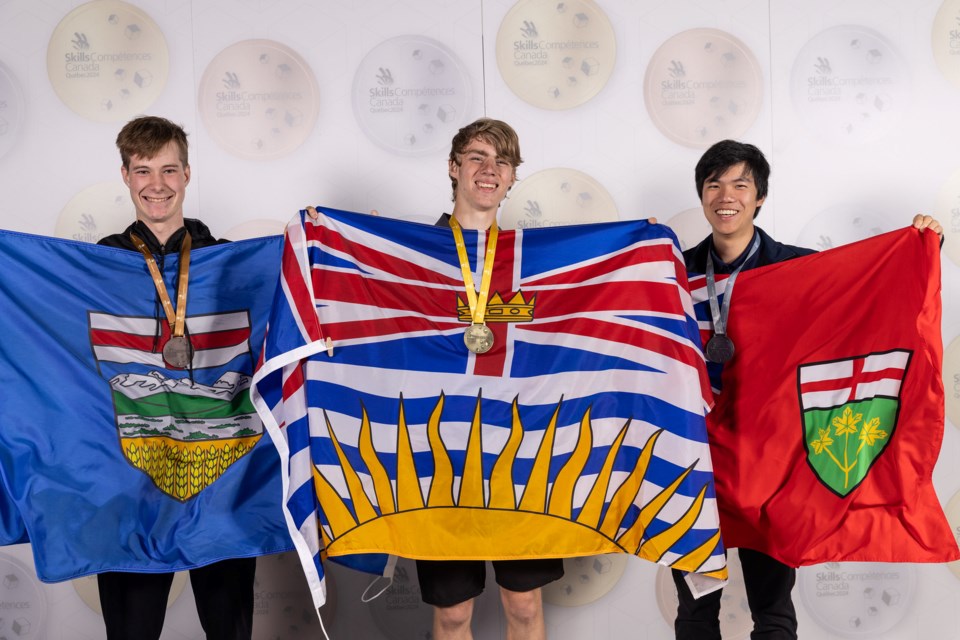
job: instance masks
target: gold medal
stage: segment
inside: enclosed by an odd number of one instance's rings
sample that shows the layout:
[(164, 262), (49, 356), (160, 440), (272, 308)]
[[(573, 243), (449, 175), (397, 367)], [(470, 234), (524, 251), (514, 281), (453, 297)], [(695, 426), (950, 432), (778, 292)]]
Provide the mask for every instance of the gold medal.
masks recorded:
[(492, 348), (494, 341), (494, 335), (491, 329), (484, 324), (472, 324), (467, 329), (464, 335), (464, 342), (468, 349), (473, 352), (479, 354), (485, 353)]
[(192, 361), (193, 349), (189, 339), (185, 334), (185, 317), (189, 275), (190, 253), (193, 238), (186, 231), (181, 244), (178, 277), (177, 306), (174, 308), (153, 255), (141, 238), (131, 232), (130, 236), (132, 241), (144, 257), (169, 324), (172, 335), (163, 346), (162, 355), (164, 362), (172, 368), (187, 369)]
[(453, 231), (459, 260), (472, 320), (464, 335), (464, 343), (470, 351), (476, 354), (486, 353), (493, 347), (494, 335), (492, 331), (484, 322), (486, 307), (490, 289), (498, 235), (498, 228), (495, 220), (490, 228), (485, 253), (483, 271), (479, 291), (476, 289), (466, 250), (462, 229), (455, 217), (451, 216), (448, 221)]

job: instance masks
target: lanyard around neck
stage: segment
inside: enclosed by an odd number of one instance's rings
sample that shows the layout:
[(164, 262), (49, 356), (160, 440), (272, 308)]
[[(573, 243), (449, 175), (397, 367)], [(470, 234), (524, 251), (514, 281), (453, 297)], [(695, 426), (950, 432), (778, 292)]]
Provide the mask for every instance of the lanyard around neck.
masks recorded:
[(181, 244), (178, 278), (177, 305), (175, 310), (168, 293), (155, 259), (143, 240), (133, 233), (130, 234), (130, 238), (139, 251), (143, 254), (172, 332), (173, 337), (182, 337), (185, 333), (185, 320), (188, 285), (191, 246), (192, 242), (190, 234), (186, 232)]

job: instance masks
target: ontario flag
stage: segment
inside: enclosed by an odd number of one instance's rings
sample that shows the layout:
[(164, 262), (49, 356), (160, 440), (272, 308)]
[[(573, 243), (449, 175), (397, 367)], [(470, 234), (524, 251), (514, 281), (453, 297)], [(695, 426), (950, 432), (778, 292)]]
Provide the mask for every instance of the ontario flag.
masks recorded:
[[(909, 228), (816, 254), (741, 273), (731, 303), (729, 331), (737, 354), (712, 377), (720, 392), (708, 423), (725, 545), (759, 550), (793, 567), (833, 561), (942, 562), (957, 560), (960, 554), (933, 487), (932, 474), (941, 446), (944, 422), (939, 251), (936, 234)], [(710, 331), (703, 276), (689, 281), (706, 338)]]
[[(249, 557), (293, 549), (280, 509), (281, 472), (276, 453), (249, 398), (249, 390), (280, 265), (281, 237), (264, 238), (192, 250), (185, 325), (195, 352), (189, 370), (168, 368), (159, 354), (169, 335), (166, 318), (157, 319), (156, 287), (139, 252), (0, 231), (0, 372), (0, 472), (3, 488), (0, 504), (0, 543), (31, 542), (38, 576), (47, 582), (107, 571), (166, 572), (198, 567), (228, 558)], [(174, 298), (179, 257), (169, 256), (161, 276)]]
[[(320, 208), (319, 221), (296, 217), (287, 228), (282, 273), (264, 349), (265, 361), (255, 376), (252, 396), (288, 472), (285, 482), (286, 516), (317, 605), (324, 603), (323, 558), (383, 553), (419, 559), (518, 559), (623, 553), (719, 579), (726, 578), (725, 555), (720, 538), (704, 414), (712, 402), (682, 260), (673, 234), (665, 227), (635, 221), (498, 234), (486, 319), (494, 334), (494, 347), (485, 354), (472, 353), (464, 344), (464, 333), (471, 321), (452, 229)], [(477, 283), (491, 239), (486, 232), (464, 231), (468, 263)]]

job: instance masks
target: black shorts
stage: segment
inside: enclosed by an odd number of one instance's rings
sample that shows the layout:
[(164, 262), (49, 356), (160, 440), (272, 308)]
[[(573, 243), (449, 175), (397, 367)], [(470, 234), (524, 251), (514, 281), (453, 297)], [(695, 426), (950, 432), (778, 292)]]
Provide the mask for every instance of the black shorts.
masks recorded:
[[(416, 564), (422, 600), (431, 605), (443, 607), (451, 606), (464, 602), (480, 595), (484, 588), (486, 576), (486, 562), (478, 560), (455, 560), (435, 561), (417, 560)], [(562, 559), (493, 560), (496, 581), (498, 585), (511, 591), (524, 592), (534, 590), (561, 578), (564, 573)]]

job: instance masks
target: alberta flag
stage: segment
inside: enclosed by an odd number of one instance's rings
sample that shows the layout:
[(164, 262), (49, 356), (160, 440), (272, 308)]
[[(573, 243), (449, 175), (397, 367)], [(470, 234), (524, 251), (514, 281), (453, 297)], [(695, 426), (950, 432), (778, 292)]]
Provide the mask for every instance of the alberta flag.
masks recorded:
[[(745, 272), (737, 279), (731, 304), (729, 331), (738, 351), (714, 378), (720, 392), (708, 422), (724, 541), (729, 546), (759, 550), (793, 567), (834, 561), (941, 562), (957, 560), (960, 553), (933, 486), (932, 476), (942, 442), (944, 422), (941, 327), (940, 260), (936, 233), (908, 228), (835, 249)], [(710, 326), (702, 277), (691, 278), (691, 288), (707, 338)]]
[[(286, 516), (318, 607), (324, 602), (323, 557), (381, 553), (424, 559), (495, 559), (569, 557), (617, 552), (723, 579), (726, 558), (720, 539), (704, 415), (711, 398), (683, 264), (673, 235), (666, 227), (630, 222), (499, 233), (486, 318), (495, 338), (492, 350), (480, 355), (468, 351), (462, 337), (471, 320), (452, 229), (320, 208), (320, 220), (295, 219), (287, 228), (281, 282), (271, 315), (263, 365), (254, 378), (253, 398), (289, 473), (285, 478)], [(469, 267), (478, 283), (490, 239), (486, 232), (464, 231)]]
[[(234, 557), (248, 557), (292, 549), (280, 508), (281, 480), (277, 455), (250, 400), (249, 389), (262, 341), (280, 260), (281, 238), (273, 237), (197, 249), (191, 253), (186, 325), (195, 353), (189, 370), (167, 368), (159, 354), (170, 334), (165, 317), (158, 319), (155, 286), (140, 253), (38, 236), (0, 232), (0, 366), (0, 462), (5, 500), (0, 505), (0, 543), (31, 542), (39, 578), (52, 582), (105, 571), (164, 572), (191, 568)], [(179, 259), (168, 255), (162, 278), (174, 299)]]

